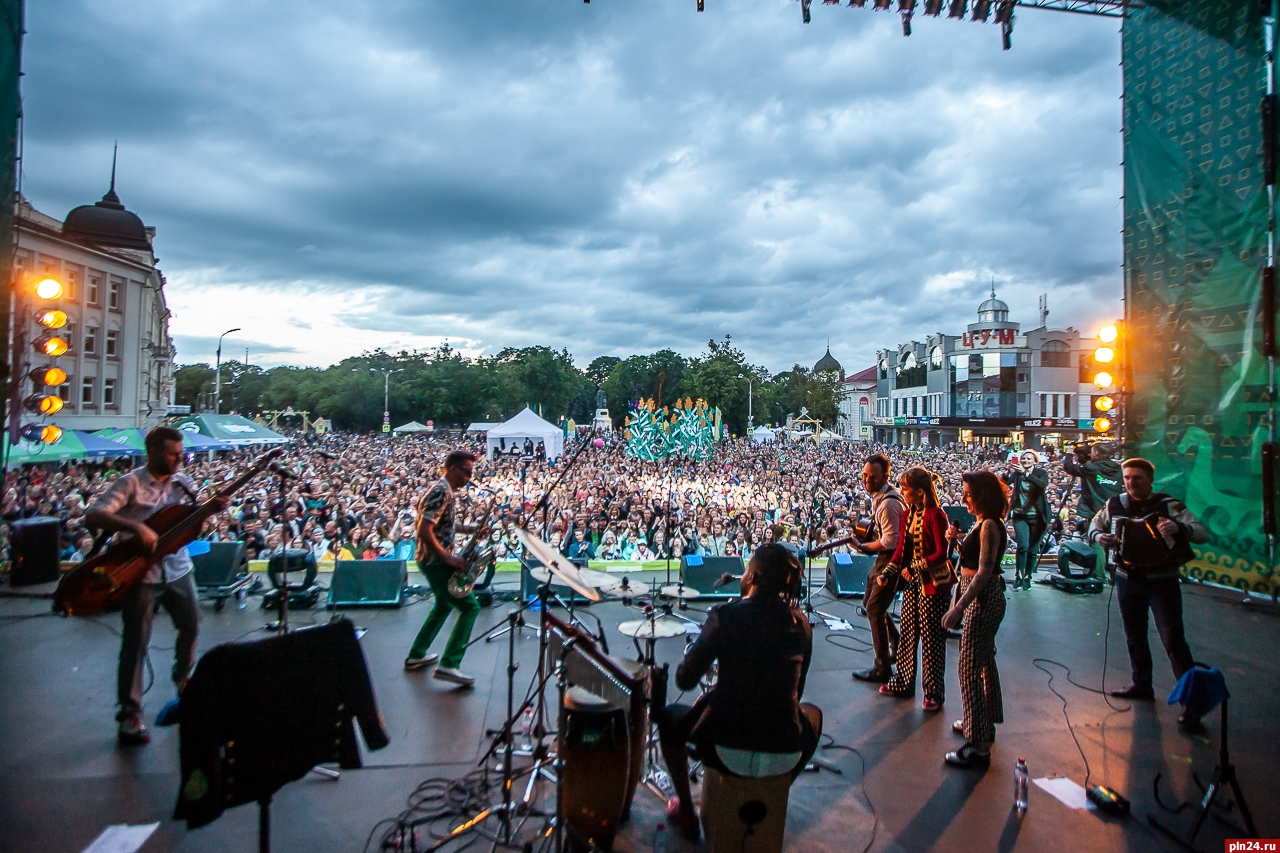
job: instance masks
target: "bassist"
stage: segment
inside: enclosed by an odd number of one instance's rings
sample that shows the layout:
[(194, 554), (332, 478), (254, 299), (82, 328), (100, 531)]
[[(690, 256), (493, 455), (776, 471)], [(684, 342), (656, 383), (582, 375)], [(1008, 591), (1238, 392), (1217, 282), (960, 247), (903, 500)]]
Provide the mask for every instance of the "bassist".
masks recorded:
[[(118, 740), (123, 746), (148, 744), (150, 735), (142, 720), (143, 677), (156, 602), (164, 606), (177, 629), (174, 666), (171, 671), (176, 690), (180, 692), (194, 664), (198, 629), (198, 605), (191, 560), (184, 548), (151, 564), (142, 580), (131, 587), (122, 600), (123, 631), (118, 670)], [(148, 552), (154, 554), (158, 541), (157, 533), (143, 522), (158, 510), (171, 504), (196, 503), (195, 487), (180, 471), (184, 450), (181, 432), (168, 427), (155, 427), (145, 437), (146, 465), (119, 478), (86, 509), (86, 523), (107, 532), (126, 534), (137, 538)], [(214, 498), (218, 510), (227, 508), (229, 497)]]

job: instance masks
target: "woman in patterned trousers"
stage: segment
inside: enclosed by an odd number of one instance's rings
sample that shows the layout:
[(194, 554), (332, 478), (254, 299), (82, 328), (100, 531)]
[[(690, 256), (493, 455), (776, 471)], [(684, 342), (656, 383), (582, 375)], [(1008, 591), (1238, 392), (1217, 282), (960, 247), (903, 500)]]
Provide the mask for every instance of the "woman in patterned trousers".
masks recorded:
[[(959, 671), (964, 717), (953, 724), (953, 729), (967, 739), (960, 749), (945, 756), (946, 764), (957, 767), (985, 771), (990, 765), (990, 750), (995, 737), (995, 724), (1003, 722), (1002, 698), (995, 658), (995, 639), (1006, 608), (1001, 562), (1007, 545), (1007, 534), (1004, 518), (1008, 508), (1009, 492), (1001, 480), (989, 471), (975, 471), (962, 474), (964, 505), (978, 520), (960, 546), (961, 579), (956, 602), (943, 618), (943, 626), (954, 627), (962, 618), (964, 623), (960, 645)], [(951, 525), (947, 534), (949, 539), (960, 539), (960, 529)]]
[(898, 545), (886, 573), (899, 566), (904, 580), (899, 639), (895, 657), (895, 675), (878, 690), (882, 695), (906, 698), (914, 696), (917, 642), (921, 648), (921, 680), (925, 696), (922, 705), (925, 711), (937, 711), (942, 707), (945, 696), (946, 633), (941, 624), (953, 579), (947, 557), (947, 517), (939, 506), (932, 472), (918, 466), (907, 470), (900, 479), (901, 494), (909, 509), (901, 518)]

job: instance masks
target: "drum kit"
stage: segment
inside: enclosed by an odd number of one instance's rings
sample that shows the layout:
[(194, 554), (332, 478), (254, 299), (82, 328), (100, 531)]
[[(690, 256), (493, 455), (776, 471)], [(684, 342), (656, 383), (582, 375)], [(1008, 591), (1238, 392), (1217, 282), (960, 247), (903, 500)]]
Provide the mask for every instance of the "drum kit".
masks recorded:
[[(680, 613), (700, 592), (680, 583), (663, 586), (635, 583), (624, 576), (579, 567), (535, 535), (521, 528), (515, 532), (530, 562), (541, 564), (529, 571), (538, 584), (538, 596), (508, 615), (507, 719), (483, 760), (487, 772), (492, 757), (501, 756), (502, 802), (482, 813), (500, 820), (497, 832), (486, 831), (479, 820), (470, 821), (454, 833), (478, 832), (493, 841), (493, 847), (518, 848), (516, 834), (525, 817), (552, 817), (537, 809), (537, 781), (542, 778), (556, 785), (556, 809), (547, 832), (555, 835), (555, 850), (583, 851), (610, 848), (619, 825), (627, 818), (635, 791), (642, 783), (664, 798), (672, 786), (657, 762), (657, 739), (649, 710), (665, 700), (668, 667), (657, 665), (657, 642), (699, 632), (700, 623)], [(616, 600), (643, 610), (643, 617), (622, 622), (617, 631), (633, 641), (637, 654), (635, 661), (609, 655), (603, 629), (596, 635), (573, 613), (573, 595), (564, 602), (551, 587), (564, 586), (588, 601)], [(538, 672), (523, 704), (516, 708), (514, 639), (523, 611), (538, 603)], [(528, 749), (515, 749), (515, 729), (521, 720), (530, 721)], [(558, 706), (547, 707), (546, 688), (554, 681), (558, 688)], [(520, 754), (532, 758), (532, 765), (516, 771), (512, 759)], [(548, 713), (557, 713), (558, 724), (551, 744), (547, 724)], [(552, 599), (566, 607), (564, 620), (549, 612)], [(515, 781), (527, 775), (523, 796), (516, 793)]]

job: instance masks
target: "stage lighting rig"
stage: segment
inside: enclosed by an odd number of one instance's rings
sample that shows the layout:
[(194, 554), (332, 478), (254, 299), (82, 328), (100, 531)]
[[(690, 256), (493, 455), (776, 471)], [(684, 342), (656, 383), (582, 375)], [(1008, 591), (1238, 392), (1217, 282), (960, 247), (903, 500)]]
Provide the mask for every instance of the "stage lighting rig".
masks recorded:
[(1129, 383), (1125, 380), (1127, 368), (1123, 355), (1125, 344), (1123, 323), (1118, 321), (1098, 329), (1097, 338), (1099, 344), (1092, 353), (1089, 371), (1091, 380), (1100, 393), (1092, 396), (1091, 414), (1095, 417), (1093, 424), (1095, 431), (1104, 434), (1123, 427), (1124, 419), (1123, 403), (1129, 392)]

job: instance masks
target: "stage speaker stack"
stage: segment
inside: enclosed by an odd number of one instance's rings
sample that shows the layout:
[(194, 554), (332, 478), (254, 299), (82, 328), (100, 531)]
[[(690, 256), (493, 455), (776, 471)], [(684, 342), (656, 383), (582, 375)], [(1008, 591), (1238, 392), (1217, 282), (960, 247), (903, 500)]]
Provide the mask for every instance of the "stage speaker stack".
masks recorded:
[(33, 585), (57, 581), (61, 578), (60, 565), (60, 534), (61, 524), (58, 518), (40, 516), (13, 521), (11, 528), (12, 557), (10, 583), (12, 587)]
[(725, 574), (740, 576), (745, 572), (745, 565), (741, 557), (705, 556), (687, 555), (680, 560), (680, 577), (684, 585), (699, 591), (701, 599), (734, 599), (740, 596), (740, 580), (734, 580), (719, 589), (715, 588), (715, 582)]
[(241, 572), (247, 571), (246, 547), (244, 542), (217, 542), (208, 544), (209, 552), (191, 556), (197, 588), (213, 588), (229, 586)]
[(335, 563), (335, 568), (329, 587), (328, 605), (330, 609), (342, 607), (401, 607), (404, 590), (407, 584), (407, 562), (403, 560), (340, 560)]
[(867, 572), (877, 559), (871, 555), (836, 553), (828, 557), (826, 569), (826, 588), (834, 597), (864, 597)]

